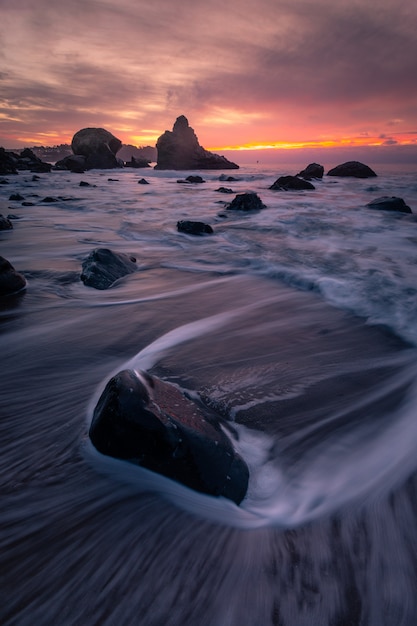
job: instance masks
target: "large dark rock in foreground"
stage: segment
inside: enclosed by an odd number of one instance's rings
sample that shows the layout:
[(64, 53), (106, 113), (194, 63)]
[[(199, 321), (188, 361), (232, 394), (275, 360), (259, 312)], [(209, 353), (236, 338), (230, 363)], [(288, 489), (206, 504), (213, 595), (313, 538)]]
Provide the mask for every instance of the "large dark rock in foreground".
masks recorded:
[(4, 296), (19, 292), (26, 287), (26, 280), (23, 275), (17, 272), (9, 261), (0, 255), (0, 296)]
[(85, 157), (85, 169), (108, 169), (122, 166), (116, 157), (116, 154), (122, 146), (122, 142), (108, 131), (102, 128), (84, 128), (77, 132), (72, 139), (71, 147), (75, 155), (80, 155)]
[(372, 209), (373, 209), (402, 212), (405, 213), (412, 213), (411, 209), (405, 202), (402, 198), (394, 197), (382, 196), (384, 197), (377, 198), (368, 203), (367, 206)]
[(197, 491), (214, 496), (222, 496), (239, 504), (246, 494), (249, 474), (246, 464), (234, 450), (229, 439), (212, 416), (204, 413), (197, 404), (188, 399), (173, 385), (146, 374), (138, 374), (131, 370), (124, 370), (115, 375), (107, 384), (96, 406), (89, 432), (90, 439), (97, 450), (106, 455), (126, 460), (173, 479)]
[(327, 172), (327, 176), (350, 177), (363, 178), (376, 177), (377, 175), (370, 167), (360, 162), (356, 161), (348, 161), (333, 168)]
[(313, 184), (306, 180), (297, 176), (288, 175), (279, 177), (269, 188), (272, 190), (285, 190), (283, 191), (292, 190), (314, 190), (315, 188)]
[(82, 272), (80, 277), (82, 281), (86, 286), (90, 286), (100, 290), (108, 289), (116, 280), (137, 270), (136, 259), (132, 256), (120, 253), (116, 253), (106, 248), (97, 248), (92, 251), (82, 263)]
[(41, 173), (50, 172), (52, 167), (51, 164), (42, 161), (31, 149), (27, 148), (23, 149), (19, 154), (11, 151), (7, 151), (1, 147), (0, 150), (0, 174), (17, 174), (18, 170), (29, 171), (35, 173)]
[(167, 131), (159, 137), (156, 145), (158, 154), (155, 169), (194, 170), (239, 169), (238, 165), (229, 161), (224, 157), (210, 152), (204, 149), (199, 143), (196, 135), (193, 129), (189, 126), (187, 118), (182, 115), (175, 122), (172, 131)]

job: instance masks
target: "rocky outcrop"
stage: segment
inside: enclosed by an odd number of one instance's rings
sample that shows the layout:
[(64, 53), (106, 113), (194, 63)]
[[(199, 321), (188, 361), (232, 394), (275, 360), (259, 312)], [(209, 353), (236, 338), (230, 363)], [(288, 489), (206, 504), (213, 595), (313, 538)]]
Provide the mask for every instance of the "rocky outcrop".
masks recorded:
[(257, 194), (252, 192), (245, 193), (236, 195), (232, 202), (227, 205), (226, 209), (232, 210), (245, 211), (258, 211), (262, 209), (266, 208), (266, 206)]
[(314, 190), (315, 188), (313, 184), (306, 180), (297, 176), (288, 175), (279, 177), (269, 188), (272, 190), (285, 190), (283, 191), (292, 190)]
[(228, 169), (239, 169), (238, 165), (229, 161), (225, 157), (210, 152), (206, 150), (199, 144), (198, 139), (193, 129), (189, 125), (187, 118), (183, 115), (177, 118), (172, 131), (167, 131), (159, 137), (156, 145), (158, 154), (155, 169), (163, 170), (167, 169), (180, 170), (205, 170)]
[(234, 450), (229, 439), (213, 416), (205, 413), (200, 406), (190, 400), (176, 387), (155, 377), (125, 369), (112, 377), (106, 386), (96, 406), (89, 432), (90, 439), (97, 450), (103, 454), (128, 461), (170, 478), (200, 492), (215, 496), (222, 496), (239, 504), (246, 494), (249, 474), (246, 464)]
[(307, 167), (297, 174), (297, 176), (304, 178), (308, 180), (314, 178), (321, 179), (324, 174), (324, 168), (322, 165), (315, 163), (310, 163)]
[(390, 211), (394, 211), (406, 213), (412, 213), (411, 209), (405, 202), (402, 198), (394, 197), (389, 197), (385, 196), (373, 200), (366, 205), (370, 208), (374, 209)]
[(203, 222), (197, 221), (182, 220), (177, 222), (177, 228), (179, 232), (183, 232), (187, 234), (195, 235), (212, 234), (213, 230), (211, 226)]
[(0, 148), (0, 174), (17, 174), (18, 170), (34, 172), (35, 173), (41, 173), (50, 172), (52, 167), (51, 164), (43, 162), (31, 149), (26, 148), (18, 154), (11, 151), (7, 151), (3, 148)]
[(150, 167), (150, 163), (148, 159), (145, 158), (137, 157), (132, 156), (130, 160), (124, 163), (125, 167), (135, 168), (137, 169)]
[(86, 162), (87, 158), (82, 155), (73, 155), (68, 155), (55, 163), (54, 169), (59, 170), (68, 170), (74, 173), (83, 173), (86, 168)]
[(367, 178), (372, 177), (376, 177), (377, 175), (370, 167), (360, 162), (356, 161), (349, 161), (335, 167), (327, 172), (328, 176), (346, 177)]
[(20, 291), (26, 287), (26, 280), (23, 275), (17, 272), (8, 260), (0, 256), (0, 296), (6, 296)]
[(85, 157), (84, 169), (107, 169), (120, 167), (121, 163), (116, 159), (116, 154), (122, 146), (122, 142), (108, 131), (102, 128), (84, 128), (77, 132), (73, 137), (71, 145), (74, 154)]
[(101, 290), (105, 290), (112, 286), (115, 281), (137, 270), (136, 259), (132, 256), (120, 253), (116, 253), (106, 248), (97, 248), (91, 252), (82, 264), (82, 272), (80, 278), (85, 285)]

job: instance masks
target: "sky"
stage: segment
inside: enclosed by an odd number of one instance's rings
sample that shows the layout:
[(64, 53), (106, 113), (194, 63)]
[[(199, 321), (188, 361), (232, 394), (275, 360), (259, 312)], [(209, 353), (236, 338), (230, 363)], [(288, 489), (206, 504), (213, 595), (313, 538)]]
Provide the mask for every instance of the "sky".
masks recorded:
[(152, 146), (165, 130), (171, 130), (177, 116), (185, 114), (204, 148), (226, 155), (237, 149), (241, 155), (255, 149), (309, 152), (326, 149), (352, 154), (369, 151), (383, 159), (392, 158), (417, 163), (417, 4), (416, 0), (183, 0), (0, 0), (0, 145), (9, 148), (70, 143), (73, 135), (83, 127), (104, 127), (125, 143)]

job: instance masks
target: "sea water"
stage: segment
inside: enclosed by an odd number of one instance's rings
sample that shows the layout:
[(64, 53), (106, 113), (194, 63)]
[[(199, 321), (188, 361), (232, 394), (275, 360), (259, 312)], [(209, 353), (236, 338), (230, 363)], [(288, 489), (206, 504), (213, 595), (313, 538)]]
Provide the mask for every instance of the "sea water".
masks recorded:
[[(0, 302), (1, 390), (1, 589), (1, 624), (138, 624), (146, 626), (396, 625), (413, 626), (417, 621), (416, 498), (417, 172), (375, 167), (379, 177), (366, 179), (324, 177), (313, 191), (281, 192), (268, 189), (278, 176), (299, 171), (279, 164), (275, 167), (247, 166), (228, 172), (236, 181), (219, 180), (221, 172), (201, 172), (204, 184), (177, 183), (191, 172), (122, 169), (75, 174), (55, 171), (35, 179), (23, 171), (0, 186), (1, 213), (11, 216), (14, 229), (0, 233), (0, 251), (27, 280), (27, 290)], [(86, 435), (95, 404), (110, 375), (126, 367), (159, 375), (219, 414), (234, 445), (250, 466), (249, 492), (241, 505), (199, 494), (151, 472), (97, 453)], [(105, 292), (86, 287), (80, 280), (82, 261), (98, 246), (136, 256), (138, 269)], [(227, 204), (237, 193), (256, 192), (267, 208), (255, 213), (229, 212)], [(412, 209), (412, 215), (373, 210), (366, 203), (380, 196), (401, 196)], [(177, 232), (176, 223), (186, 218), (211, 224), (214, 234), (198, 237)], [(12, 193), (20, 193), (29, 206), (8, 199)], [(218, 192), (220, 185), (233, 189), (231, 195)]]

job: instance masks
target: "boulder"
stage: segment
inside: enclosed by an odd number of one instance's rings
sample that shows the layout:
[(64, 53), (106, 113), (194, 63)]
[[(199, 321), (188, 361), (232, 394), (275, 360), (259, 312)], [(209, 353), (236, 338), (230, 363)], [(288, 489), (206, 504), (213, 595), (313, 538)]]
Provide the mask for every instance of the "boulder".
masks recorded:
[(17, 272), (8, 260), (0, 256), (0, 296), (6, 296), (20, 291), (26, 287), (26, 280), (23, 275)]
[(229, 210), (250, 211), (257, 211), (266, 208), (266, 207), (261, 200), (257, 194), (253, 192), (249, 192), (236, 195), (234, 199), (225, 207)]
[(1, 214), (0, 215), (0, 231), (3, 230), (9, 230), (13, 229), (13, 226), (10, 220), (6, 217)]
[(392, 211), (396, 211), (406, 213), (412, 213), (411, 209), (405, 202), (402, 198), (385, 196), (373, 200), (366, 205), (370, 208), (373, 209)]
[(163, 170), (167, 169), (180, 170), (204, 170), (227, 169), (239, 169), (238, 165), (229, 161), (225, 157), (210, 152), (206, 150), (199, 144), (198, 139), (193, 129), (189, 126), (187, 118), (182, 115), (175, 122), (172, 131), (167, 131), (159, 137), (156, 145), (157, 149), (157, 162), (155, 169)]
[(137, 271), (136, 259), (132, 256), (121, 253), (117, 253), (105, 248), (97, 248), (92, 251), (82, 263), (82, 271), (80, 278), (85, 285), (101, 290), (105, 290), (112, 286), (115, 281), (124, 276)]
[(177, 180), (177, 183), (194, 184), (199, 184), (207, 182), (200, 176), (198, 175), (189, 175), (183, 180)]
[(323, 178), (324, 171), (324, 167), (322, 165), (315, 163), (312, 163), (296, 175), (306, 179), (316, 178), (320, 178), (319, 179)]
[(377, 175), (370, 167), (360, 162), (356, 161), (349, 161), (335, 167), (327, 172), (327, 176), (350, 177), (363, 178), (376, 177)]
[(142, 178), (138, 180), (138, 184), (146, 185), (151, 184), (144, 178)]
[(74, 173), (83, 173), (86, 168), (86, 157), (83, 155), (76, 155), (72, 154), (67, 156), (60, 160), (55, 163), (54, 169), (59, 170), (68, 170)]
[(30, 148), (25, 148), (20, 154), (19, 159), (17, 165), (17, 170), (28, 170), (34, 173), (43, 173), (50, 172), (53, 166), (49, 163), (43, 162)]
[(190, 400), (176, 387), (155, 377), (129, 370), (123, 370), (110, 379), (96, 405), (88, 435), (96, 449), (103, 454), (128, 461), (170, 478), (200, 492), (214, 496), (222, 496), (239, 504), (246, 494), (249, 474), (246, 464), (234, 450), (231, 442), (220, 426), (220, 418), (206, 412), (196, 403)]
[(5, 175), (18, 174), (17, 167), (17, 163), (18, 157), (13, 153), (6, 151), (4, 147), (0, 147), (0, 174)]
[(80, 155), (85, 157), (85, 169), (103, 169), (116, 168), (120, 167), (120, 163), (115, 155), (122, 146), (122, 142), (108, 131), (102, 128), (84, 128), (77, 132), (73, 137), (71, 147), (75, 155)]
[(222, 186), (218, 188), (215, 191), (220, 193), (231, 194), (235, 192), (230, 188), (227, 188), (227, 187)]
[(279, 177), (269, 188), (273, 190), (314, 190), (315, 188), (313, 184), (297, 176), (288, 175)]
[(194, 235), (212, 234), (213, 230), (211, 226), (203, 222), (197, 221), (193, 221), (183, 220), (177, 222), (177, 227), (178, 231)]

